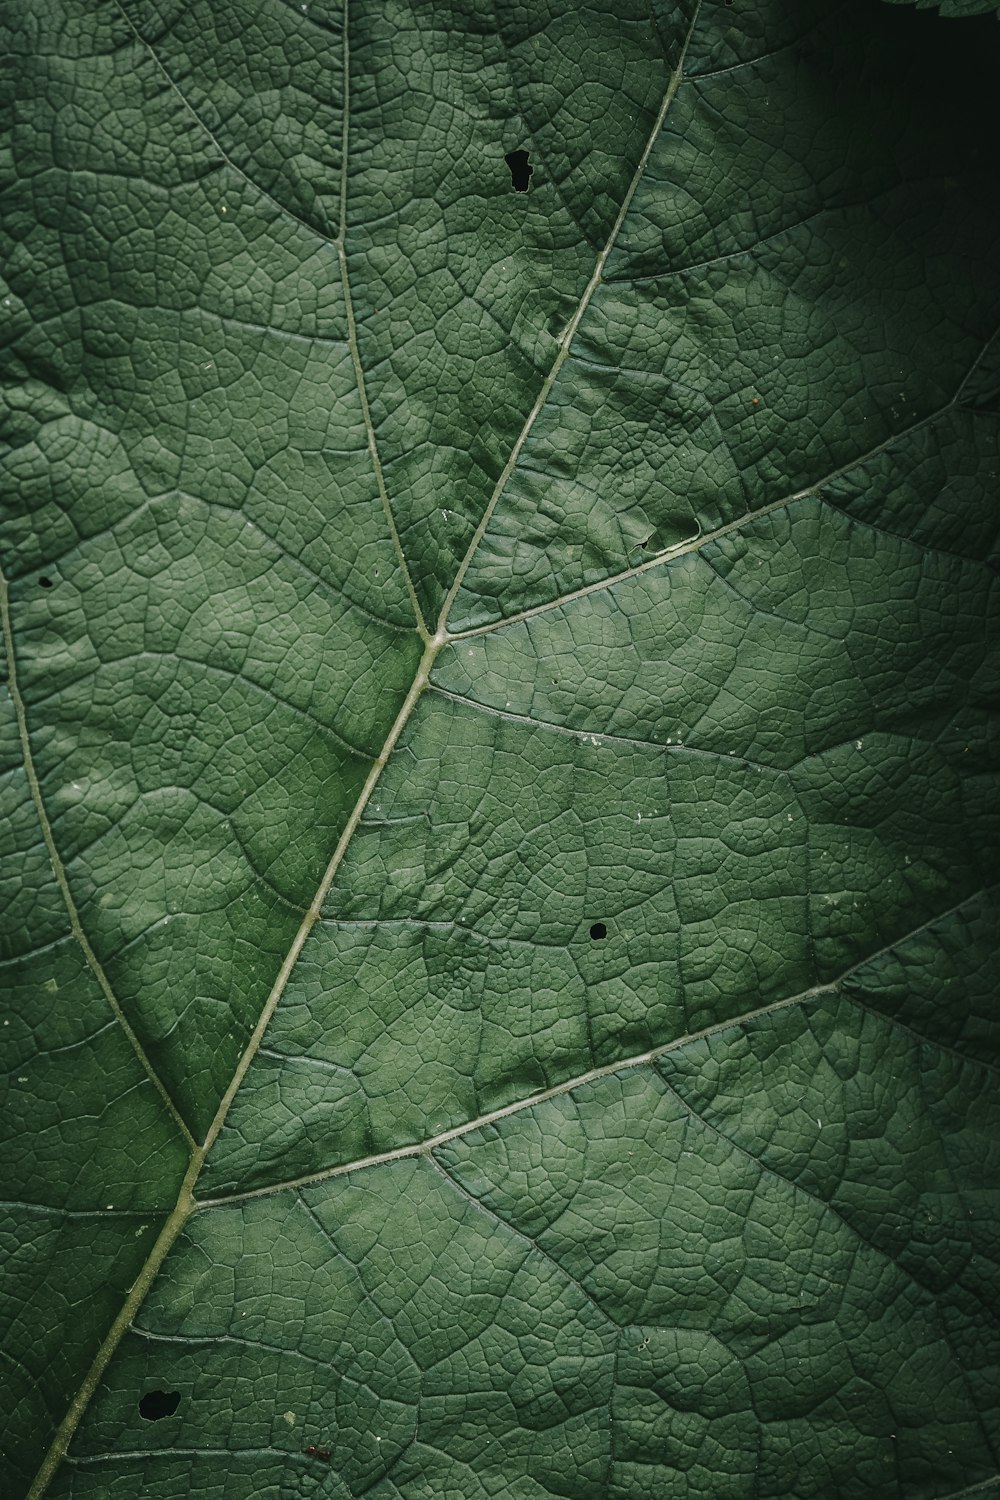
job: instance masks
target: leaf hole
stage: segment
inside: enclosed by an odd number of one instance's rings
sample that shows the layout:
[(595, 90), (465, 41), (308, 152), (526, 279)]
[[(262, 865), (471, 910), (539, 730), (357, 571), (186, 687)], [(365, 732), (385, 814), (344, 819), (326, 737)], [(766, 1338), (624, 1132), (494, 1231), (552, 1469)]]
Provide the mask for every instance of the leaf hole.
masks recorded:
[(180, 1391), (167, 1392), (162, 1390), (151, 1390), (143, 1394), (138, 1403), (138, 1408), (140, 1416), (149, 1421), (157, 1421), (173, 1415), (176, 1411), (180, 1402)]
[(40, 576), (38, 580), (39, 586), (46, 589), (53, 587), (53, 580), (47, 576)]
[(530, 177), (535, 169), (529, 165), (529, 153), (525, 150), (514, 150), (505, 155), (504, 160), (510, 170), (512, 186), (515, 192), (522, 193), (528, 190)]
[(607, 928), (605, 923), (599, 921), (592, 924), (590, 928), (590, 936), (592, 940), (604, 940), (607, 936)]

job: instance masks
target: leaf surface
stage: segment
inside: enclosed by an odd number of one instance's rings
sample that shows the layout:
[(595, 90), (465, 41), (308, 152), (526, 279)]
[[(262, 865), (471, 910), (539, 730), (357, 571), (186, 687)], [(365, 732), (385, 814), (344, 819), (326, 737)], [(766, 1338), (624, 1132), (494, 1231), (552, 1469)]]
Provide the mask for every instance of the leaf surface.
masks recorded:
[[(843, 1500), (928, 1500), (993, 1492), (999, 1467), (995, 751), (1000, 240), (989, 89), (998, 61), (992, 21), (959, 28), (869, 5), (516, 5), (55, 0), (7, 17), (3, 564), (6, 1040), (4, 1493), (70, 1500), (321, 1495), (379, 1500)], [(525, 151), (528, 190), (515, 191), (507, 156)]]

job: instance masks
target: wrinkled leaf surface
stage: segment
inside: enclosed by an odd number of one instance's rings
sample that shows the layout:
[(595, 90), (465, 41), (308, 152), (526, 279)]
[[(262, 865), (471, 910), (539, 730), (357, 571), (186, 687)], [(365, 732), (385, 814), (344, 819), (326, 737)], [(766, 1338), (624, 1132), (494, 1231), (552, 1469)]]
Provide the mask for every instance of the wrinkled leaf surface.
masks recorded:
[[(1000, 241), (995, 172), (996, 27), (858, 5), (548, 0), (533, 8), (473, 0), (50, 0), (6, 9), (10, 142), (3, 163), (4, 1028), (5, 1493), (73, 1500), (300, 1500), (931, 1500), (988, 1487), (1000, 1467), (995, 752)], [(528, 152), (528, 190), (514, 191), (507, 155)]]

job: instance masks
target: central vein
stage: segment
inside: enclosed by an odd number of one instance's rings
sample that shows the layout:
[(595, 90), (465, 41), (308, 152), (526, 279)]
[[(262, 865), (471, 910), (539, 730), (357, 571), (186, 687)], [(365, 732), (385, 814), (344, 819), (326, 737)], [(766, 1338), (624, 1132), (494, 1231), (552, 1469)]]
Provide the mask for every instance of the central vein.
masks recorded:
[[(340, 213), (335, 245), (345, 301), (348, 339), (373, 470), (385, 518), (424, 647), (415, 676), (350, 815), (273, 984), (203, 1142), (195, 1147), (175, 1204), (149, 1256), (70, 1405), (28, 1493), (27, 1500), (42, 1500), (113, 1354), (144, 1301), (166, 1257), (197, 1207), (193, 1192), (208, 1153), (222, 1129), (231, 1106), (258, 1051), (271, 1019), (284, 993), (306, 941), (319, 918), (339, 868), (385, 768), (428, 683), (435, 660), (452, 638), (447, 622), (466, 575), (538, 417), (547, 402), (588, 307), (599, 285), (667, 114), (681, 82), (684, 57), (697, 20), (697, 7), (653, 126), (618, 213), (574, 313), (562, 335), (555, 357), (523, 424), (444, 599), (433, 636), (426, 624), (405, 558), (385, 482), (367, 395), (352, 297), (346, 248), (350, 111), (349, 72), (349, 0), (343, 0), (343, 115)], [(149, 47), (130, 19), (128, 24), (139, 41)]]

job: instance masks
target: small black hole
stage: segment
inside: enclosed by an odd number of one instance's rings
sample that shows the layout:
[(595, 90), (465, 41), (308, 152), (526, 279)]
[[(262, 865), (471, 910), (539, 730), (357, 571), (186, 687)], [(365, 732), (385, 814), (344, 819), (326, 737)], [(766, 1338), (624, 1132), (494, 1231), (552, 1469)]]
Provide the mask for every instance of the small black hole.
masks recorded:
[(47, 589), (53, 587), (53, 582), (51, 578), (47, 576), (41, 576), (38, 580), (39, 586)]
[(141, 1416), (146, 1420), (155, 1421), (171, 1416), (176, 1412), (180, 1401), (180, 1391), (167, 1392), (162, 1390), (153, 1390), (145, 1393), (138, 1402), (138, 1409)]
[(504, 159), (511, 172), (511, 182), (515, 191), (520, 193), (527, 192), (529, 185), (529, 181), (534, 169), (529, 163), (528, 152), (524, 150), (516, 150), (506, 154)]
[(602, 940), (606, 938), (607, 934), (607, 926), (602, 922), (596, 922), (590, 926), (590, 937), (594, 940)]

